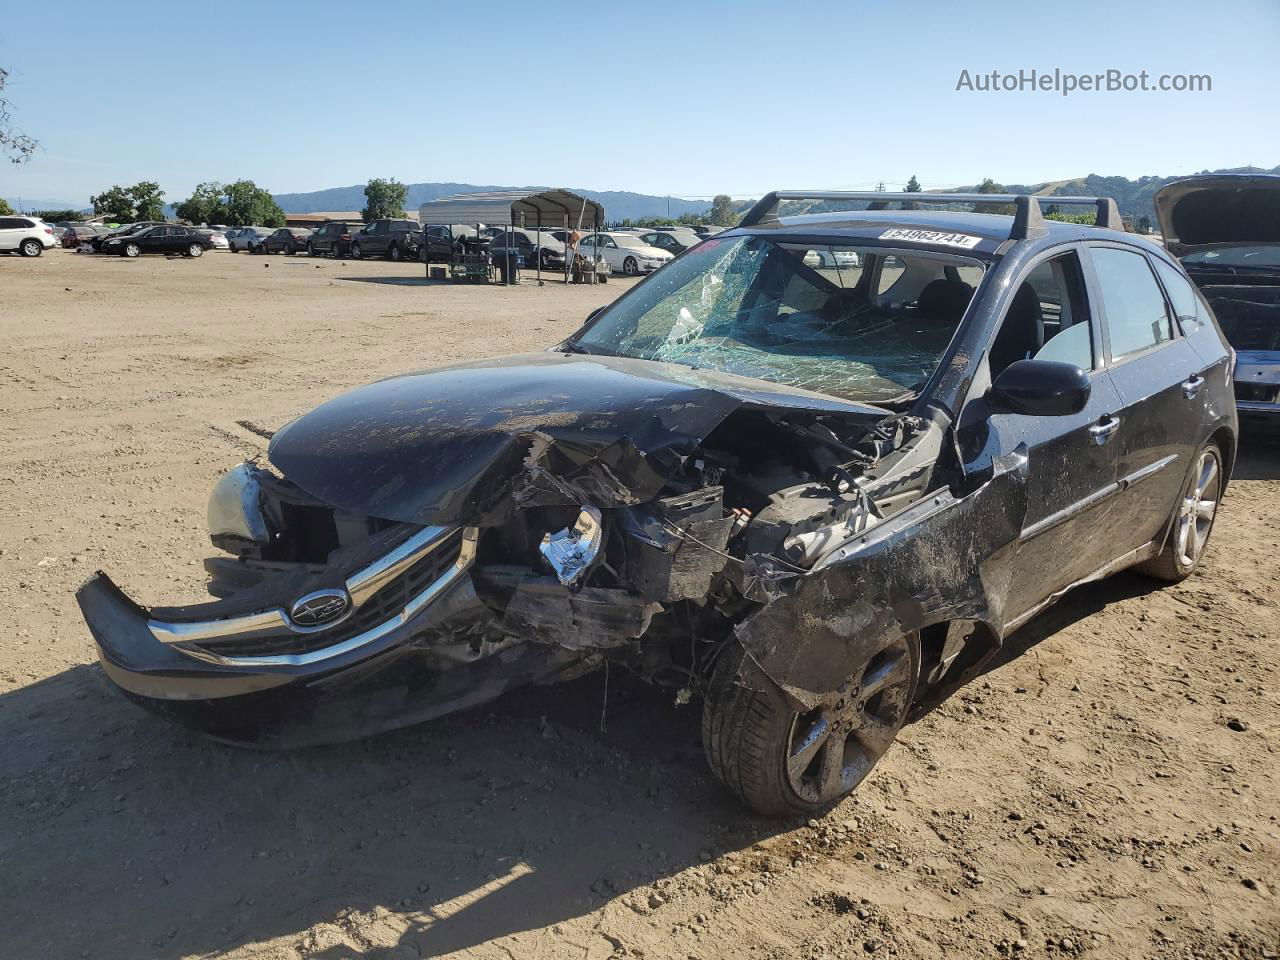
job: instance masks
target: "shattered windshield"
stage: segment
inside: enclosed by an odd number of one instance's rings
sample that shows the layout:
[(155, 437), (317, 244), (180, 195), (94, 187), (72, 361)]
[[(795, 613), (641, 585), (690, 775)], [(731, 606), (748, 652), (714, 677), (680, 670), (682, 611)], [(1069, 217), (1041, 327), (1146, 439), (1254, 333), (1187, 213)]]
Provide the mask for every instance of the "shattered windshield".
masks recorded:
[(929, 253), (890, 253), (883, 248), (784, 242), (744, 236), (709, 240), (666, 267), (608, 310), (574, 342), (588, 351), (717, 370), (863, 402), (880, 403), (909, 398), (923, 388), (955, 332), (985, 268), (980, 260)]

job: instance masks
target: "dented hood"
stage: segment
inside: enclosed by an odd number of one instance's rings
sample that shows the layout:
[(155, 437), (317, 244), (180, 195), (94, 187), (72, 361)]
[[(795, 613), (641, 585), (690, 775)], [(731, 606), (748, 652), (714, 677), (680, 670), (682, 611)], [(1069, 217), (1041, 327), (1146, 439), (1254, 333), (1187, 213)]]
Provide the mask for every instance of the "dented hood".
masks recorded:
[(1191, 177), (1169, 183), (1155, 193), (1153, 200), (1158, 221), (1166, 246), (1176, 256), (1182, 256), (1199, 249), (1221, 244), (1280, 244), (1280, 175), (1256, 175), (1242, 174)]
[(744, 377), (643, 360), (564, 353), (536, 353), (460, 364), (383, 380), (341, 395), (285, 426), (272, 439), (268, 458), (283, 474), (308, 493), (340, 509), (405, 522), (483, 525), (499, 522), (516, 507), (590, 502), (604, 508), (652, 500), (703, 438), (739, 407), (772, 408), (833, 415), (868, 426), (889, 414), (883, 409)]

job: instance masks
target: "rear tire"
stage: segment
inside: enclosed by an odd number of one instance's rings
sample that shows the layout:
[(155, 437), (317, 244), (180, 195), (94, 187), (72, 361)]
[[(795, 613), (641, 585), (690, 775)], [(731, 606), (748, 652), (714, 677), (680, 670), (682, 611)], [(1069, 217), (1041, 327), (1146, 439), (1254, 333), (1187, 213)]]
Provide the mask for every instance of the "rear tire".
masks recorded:
[(41, 255), (43, 251), (43, 246), (39, 240), (31, 239), (26, 239), (20, 245), (20, 253), (25, 257), (37, 257)]
[(203, 255), (204, 249), (202, 245), (194, 243), (189, 245), (187, 253), (190, 258), (197, 258)]
[(1187, 578), (1197, 567), (1212, 531), (1225, 480), (1222, 454), (1218, 445), (1211, 440), (1199, 452), (1178, 500), (1166, 542), (1158, 555), (1135, 566), (1138, 572), (1169, 583), (1179, 582)]
[(398, 245), (393, 244), (389, 249), (388, 254), (389, 259), (395, 262), (399, 262), (404, 258)]
[(306, 253), (308, 257), (315, 257), (316, 255), (313, 245), (310, 243), (308, 243), (306, 249)]
[[(767, 816), (805, 815), (826, 810), (855, 789), (865, 779), (901, 729), (915, 697), (921, 652), (917, 633), (900, 636), (865, 663), (816, 709), (797, 714), (768, 678), (761, 676), (742, 648), (735, 645), (724, 652), (714, 668), (703, 703), (702, 737), (707, 760), (715, 776), (750, 809)], [(746, 686), (738, 678), (756, 676), (754, 686)]]

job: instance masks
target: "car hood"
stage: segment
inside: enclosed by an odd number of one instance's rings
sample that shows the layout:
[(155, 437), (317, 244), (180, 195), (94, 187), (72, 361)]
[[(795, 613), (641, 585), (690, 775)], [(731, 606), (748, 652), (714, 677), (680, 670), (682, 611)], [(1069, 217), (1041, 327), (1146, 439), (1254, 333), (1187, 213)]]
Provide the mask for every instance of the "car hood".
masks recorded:
[(271, 440), (268, 459), (287, 477), (309, 494), (340, 509), (404, 522), (488, 525), (503, 521), (516, 507), (592, 503), (603, 508), (651, 501), (709, 433), (737, 409), (744, 407), (804, 411), (841, 418), (865, 428), (889, 415), (888, 411), (807, 391), (723, 373), (633, 359), (547, 352), (476, 361), (390, 378), (341, 395), (286, 425)]
[(1225, 244), (1280, 244), (1280, 175), (1243, 175), (1210, 175), (1187, 178), (1169, 183), (1155, 193), (1153, 199), (1156, 215), (1166, 246), (1170, 252), (1179, 257), (1204, 248)]

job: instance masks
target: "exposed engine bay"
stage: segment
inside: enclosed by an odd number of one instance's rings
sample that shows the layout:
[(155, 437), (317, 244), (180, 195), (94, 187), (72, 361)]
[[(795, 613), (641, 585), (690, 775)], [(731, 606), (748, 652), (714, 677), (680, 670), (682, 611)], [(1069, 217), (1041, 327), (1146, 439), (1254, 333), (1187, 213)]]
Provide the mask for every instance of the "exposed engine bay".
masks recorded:
[[(612, 500), (603, 498), (599, 484), (576, 482), (552, 467), (560, 453), (555, 439), (535, 429), (520, 440), (527, 448), (513, 493), (517, 502), (528, 488), (541, 490), (534, 504), (511, 512), (492, 525), (470, 528), (475, 541), (470, 575), (480, 606), (445, 636), (430, 627), (414, 643), (448, 646), (450, 660), (483, 659), (520, 642), (551, 646), (576, 654), (568, 670), (598, 664), (607, 656), (656, 681), (695, 687), (705, 661), (745, 615), (776, 596), (778, 579), (801, 574), (823, 556), (916, 500), (928, 487), (943, 430), (919, 418), (892, 414), (870, 423), (869, 416), (750, 407), (733, 411), (676, 464), (652, 499), (629, 504), (621, 478)], [(423, 526), (362, 515), (326, 504), (262, 464), (237, 466), (216, 488), (208, 507), (212, 542), (228, 555), (207, 560), (210, 593), (233, 603), (349, 567), (373, 546), (413, 537)], [(207, 655), (242, 655), (272, 644), (235, 638), (204, 640), (195, 645)], [(451, 544), (433, 554), (432, 572), (455, 558), (459, 547)], [(547, 502), (547, 478), (563, 503)], [(278, 601), (293, 599), (286, 587)]]

